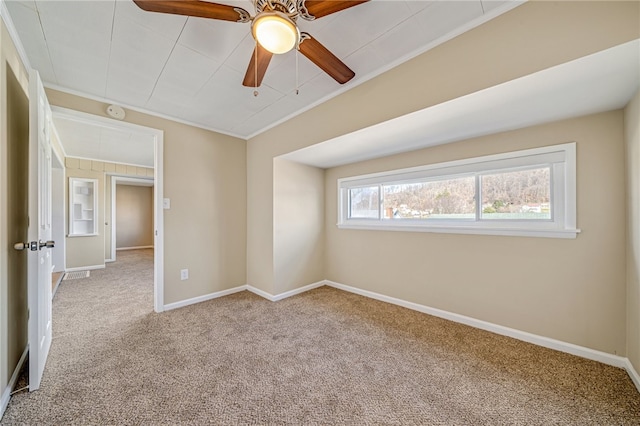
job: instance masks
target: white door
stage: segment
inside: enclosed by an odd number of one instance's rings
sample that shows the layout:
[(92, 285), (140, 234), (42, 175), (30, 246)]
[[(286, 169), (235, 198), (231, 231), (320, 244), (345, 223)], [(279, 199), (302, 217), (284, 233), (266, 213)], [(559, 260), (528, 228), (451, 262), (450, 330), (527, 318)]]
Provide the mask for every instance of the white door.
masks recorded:
[(30, 75), (29, 102), (30, 107), (29, 134), (29, 214), (28, 295), (29, 318), (28, 323), (29, 359), (29, 390), (33, 391), (39, 388), (52, 338), (52, 280), (51, 233), (51, 155), (50, 134), (51, 112), (38, 72), (33, 70)]

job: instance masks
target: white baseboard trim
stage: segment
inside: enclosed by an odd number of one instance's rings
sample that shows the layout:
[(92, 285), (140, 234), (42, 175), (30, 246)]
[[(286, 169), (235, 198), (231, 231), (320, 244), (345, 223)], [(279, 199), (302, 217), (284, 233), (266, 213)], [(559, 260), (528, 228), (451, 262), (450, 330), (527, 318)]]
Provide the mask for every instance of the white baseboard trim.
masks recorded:
[(58, 290), (62, 281), (64, 277), (66, 272), (64, 271), (56, 271), (58, 272), (62, 273), (61, 274), (56, 283), (52, 291), (52, 300)]
[(251, 292), (273, 302), (279, 301), (292, 296), (314, 289), (325, 285), (325, 280), (314, 283), (295, 289), (275, 295), (269, 293), (247, 284), (246, 289)]
[(639, 392), (640, 392), (640, 375), (631, 362), (628, 358), (625, 358), (626, 362), (625, 368), (635, 385)]
[(243, 285), (237, 287), (196, 297), (164, 305), (164, 311), (172, 310), (194, 304), (214, 299), (236, 293), (242, 291), (247, 290), (247, 286)]
[(252, 286), (247, 284), (246, 288), (248, 291), (257, 295), (271, 301), (275, 301), (275, 296), (274, 296), (269, 293)]
[(145, 249), (154, 248), (153, 244), (148, 246), (142, 246), (128, 247), (116, 248), (116, 251), (135, 250), (140, 249)]
[(0, 401), (0, 420), (1, 420), (7, 407), (11, 397), (11, 393), (13, 388), (18, 380), (19, 374), (23, 366), (28, 354), (28, 346), (26, 346), (17, 365), (15, 368), (7, 386), (3, 392)]
[(69, 272), (80, 271), (91, 270), (104, 269), (106, 265), (102, 264), (104, 265), (94, 265), (79, 267), (67, 268), (66, 267), (65, 272)]
[(110, 263), (115, 262), (115, 259), (105, 259), (105, 263)]
[(626, 369), (629, 363), (627, 358), (553, 339), (495, 324), (458, 314), (410, 302), (330, 281), (325, 281), (326, 285), (342, 290), (403, 307), (452, 321), (513, 338), (540, 346), (556, 350), (617, 367)]

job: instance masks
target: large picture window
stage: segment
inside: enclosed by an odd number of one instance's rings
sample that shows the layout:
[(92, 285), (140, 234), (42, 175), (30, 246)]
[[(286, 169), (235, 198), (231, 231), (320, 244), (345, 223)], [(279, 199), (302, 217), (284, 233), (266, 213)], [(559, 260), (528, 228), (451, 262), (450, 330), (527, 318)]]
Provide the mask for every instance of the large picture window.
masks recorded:
[(338, 227), (342, 228), (396, 230), (555, 237), (574, 238), (579, 231), (576, 227), (575, 143), (507, 153), (347, 178), (338, 179), (339, 207)]

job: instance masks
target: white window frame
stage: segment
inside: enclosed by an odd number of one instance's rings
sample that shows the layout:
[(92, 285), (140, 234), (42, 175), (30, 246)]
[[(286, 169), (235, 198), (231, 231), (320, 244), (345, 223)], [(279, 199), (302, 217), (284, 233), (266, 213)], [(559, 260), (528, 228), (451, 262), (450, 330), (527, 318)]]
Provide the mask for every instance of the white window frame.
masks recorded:
[[(562, 238), (575, 238), (580, 231), (576, 226), (576, 142), (498, 154), (377, 173), (338, 179), (338, 228), (349, 229), (473, 234)], [(409, 183), (420, 181), (445, 179), (468, 176), (476, 176), (476, 219), (396, 219), (384, 218), (382, 185)], [(551, 194), (552, 212), (551, 219), (481, 219), (479, 177), (488, 174), (530, 169), (537, 167), (551, 167)], [(349, 218), (349, 190), (353, 188), (379, 185), (379, 218)]]

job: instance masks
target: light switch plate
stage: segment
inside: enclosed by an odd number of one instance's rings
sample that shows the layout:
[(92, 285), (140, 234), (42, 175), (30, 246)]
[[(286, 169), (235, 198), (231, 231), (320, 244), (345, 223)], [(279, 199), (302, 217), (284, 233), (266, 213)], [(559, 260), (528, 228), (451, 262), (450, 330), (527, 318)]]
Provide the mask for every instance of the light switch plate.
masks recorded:
[(170, 209), (171, 205), (170, 200), (169, 198), (164, 198), (163, 201), (163, 209)]

